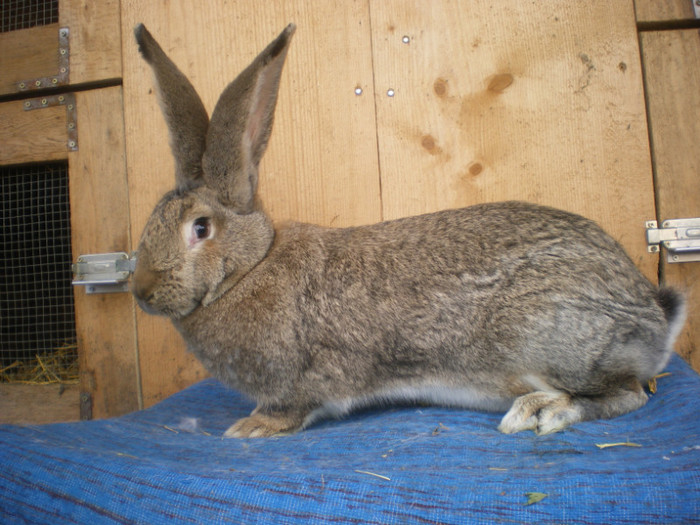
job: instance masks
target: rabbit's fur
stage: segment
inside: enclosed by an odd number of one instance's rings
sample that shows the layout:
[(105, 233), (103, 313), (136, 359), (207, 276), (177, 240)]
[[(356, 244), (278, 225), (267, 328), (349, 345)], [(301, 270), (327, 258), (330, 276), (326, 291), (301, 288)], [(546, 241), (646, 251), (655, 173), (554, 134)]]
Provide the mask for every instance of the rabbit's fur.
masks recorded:
[(294, 26), (287, 27), (222, 94), (210, 121), (194, 89), (141, 24), (135, 32), (142, 54), (154, 70), (177, 164), (177, 189), (163, 197), (147, 223), (138, 250), (132, 291), (145, 311), (169, 316), (195, 355), (216, 378), (256, 399), (257, 409), (227, 430), (228, 437), (257, 437), (297, 431), (321, 415), (340, 415), (361, 404), (398, 401), (423, 401), (507, 412), (499, 428), (507, 433), (531, 428), (539, 433), (555, 432), (577, 421), (613, 417), (641, 407), (648, 399), (641, 385), (664, 368), (684, 319), (683, 298), (675, 291), (655, 288), (643, 277), (619, 245), (590, 220), (564, 211), (520, 202), (484, 204), (361, 227), (334, 229), (305, 224), (289, 224), (275, 230), (256, 199), (258, 165), (270, 134), (280, 75)]

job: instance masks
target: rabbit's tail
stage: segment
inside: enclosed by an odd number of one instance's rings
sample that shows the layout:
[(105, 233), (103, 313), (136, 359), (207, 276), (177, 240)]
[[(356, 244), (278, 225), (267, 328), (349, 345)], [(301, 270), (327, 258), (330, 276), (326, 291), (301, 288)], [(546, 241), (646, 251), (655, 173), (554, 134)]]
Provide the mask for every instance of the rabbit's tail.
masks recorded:
[(686, 317), (686, 301), (684, 295), (675, 289), (662, 287), (658, 290), (657, 297), (657, 302), (663, 311), (667, 322), (667, 331), (665, 343), (666, 354), (668, 359), (673, 352), (675, 343), (685, 323)]
[(661, 288), (658, 290), (657, 301), (663, 310), (669, 327), (669, 334), (670, 342), (673, 343), (677, 337), (685, 322), (686, 314), (686, 303), (684, 295), (673, 288)]

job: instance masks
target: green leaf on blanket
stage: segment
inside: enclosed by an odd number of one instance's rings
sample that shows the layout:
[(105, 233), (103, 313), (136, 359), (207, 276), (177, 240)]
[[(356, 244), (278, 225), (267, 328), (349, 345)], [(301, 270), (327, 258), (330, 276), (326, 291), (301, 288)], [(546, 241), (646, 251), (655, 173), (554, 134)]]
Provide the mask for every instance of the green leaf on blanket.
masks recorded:
[(532, 505), (537, 503), (548, 497), (548, 494), (536, 492), (528, 492), (524, 494), (528, 498), (526, 503), (524, 503), (524, 506)]

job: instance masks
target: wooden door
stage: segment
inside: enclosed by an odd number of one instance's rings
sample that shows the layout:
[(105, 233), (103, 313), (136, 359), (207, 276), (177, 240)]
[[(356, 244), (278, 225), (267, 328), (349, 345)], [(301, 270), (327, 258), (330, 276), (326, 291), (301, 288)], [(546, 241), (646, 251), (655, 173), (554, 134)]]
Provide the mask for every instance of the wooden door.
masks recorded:
[[(285, 67), (273, 136), (261, 170), (260, 193), (274, 220), (293, 219), (337, 226), (366, 223), (479, 202), (518, 198), (565, 208), (597, 220), (621, 242), (644, 273), (655, 282), (659, 257), (646, 251), (643, 225), (655, 215), (654, 190), (634, 5), (632, 1), (575, 3), (559, 0), (543, 6), (502, 1), (440, 2), (371, 1), (313, 3), (299, 1), (193, 3), (184, 0), (162, 3), (123, 1), (122, 28), (144, 22), (198, 89), (209, 112), (224, 86), (291, 20), (299, 26)], [(173, 167), (167, 143), (167, 132), (155, 100), (150, 72), (138, 55), (129, 29), (123, 32), (125, 113), (133, 239), (137, 238), (153, 205), (173, 183)], [(180, 338), (165, 320), (136, 313), (144, 400), (147, 406), (204, 375), (203, 369), (185, 351)]]
[[(80, 254), (127, 249), (130, 244), (129, 216), (125, 160), (121, 78), (121, 48), (118, 1), (93, 2), (74, 0), (60, 0), (54, 22), (38, 27), (0, 33), (0, 94), (6, 101), (0, 104), (0, 166), (51, 161), (66, 161), (68, 165), (73, 261)], [(76, 289), (74, 297), (80, 376), (79, 385), (0, 385), (0, 422), (42, 422), (119, 415), (139, 408), (133, 302), (129, 295), (87, 296), (82, 289)], [(55, 263), (69, 265), (71, 260)]]

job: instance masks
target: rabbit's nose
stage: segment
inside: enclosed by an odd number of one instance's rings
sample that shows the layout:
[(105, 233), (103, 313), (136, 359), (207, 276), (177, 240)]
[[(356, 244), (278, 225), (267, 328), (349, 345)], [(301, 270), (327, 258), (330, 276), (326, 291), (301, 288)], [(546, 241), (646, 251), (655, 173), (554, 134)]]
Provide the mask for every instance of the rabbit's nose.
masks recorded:
[(133, 273), (131, 285), (132, 292), (139, 302), (148, 303), (152, 298), (157, 279), (156, 273), (150, 269), (144, 257), (140, 256)]

